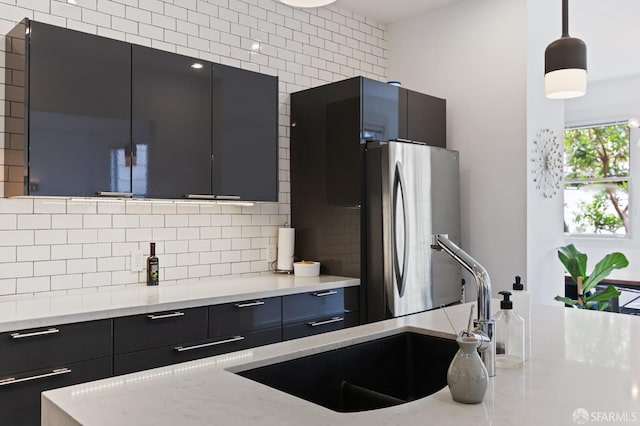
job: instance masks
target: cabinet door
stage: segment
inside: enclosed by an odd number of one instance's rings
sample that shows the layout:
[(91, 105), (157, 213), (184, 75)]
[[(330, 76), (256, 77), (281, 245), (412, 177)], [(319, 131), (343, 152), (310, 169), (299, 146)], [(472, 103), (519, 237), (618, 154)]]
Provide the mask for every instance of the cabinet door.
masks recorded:
[(207, 307), (202, 307), (183, 309), (117, 318), (114, 319), (114, 354), (120, 354), (187, 342), (202, 340), (207, 338)]
[(407, 138), (411, 140), (426, 142), (428, 145), (446, 148), (446, 100), (421, 93), (407, 90)]
[(254, 201), (278, 201), (278, 78), (219, 64), (213, 64), (213, 174), (212, 178), (213, 194)]
[(282, 321), (282, 305), (280, 296), (271, 298), (257, 299), (211, 306), (209, 308), (209, 337), (219, 337), (232, 334), (280, 326)]
[(28, 185), (25, 192), (29, 195), (92, 196), (104, 191), (131, 192), (130, 168), (127, 160), (131, 150), (130, 135), (130, 44), (35, 22), (30, 22), (30, 33), (27, 92), (28, 96), (27, 132), (28, 148)]
[(181, 198), (188, 194), (211, 194), (211, 63), (171, 53), (133, 45), (132, 50), (132, 138), (133, 146), (132, 175), (134, 196), (153, 198)]
[(112, 376), (112, 357), (107, 357), (70, 364), (62, 364), (50, 369), (32, 371), (9, 377), (2, 377), (0, 383), (0, 424), (15, 426), (36, 426), (41, 424), (41, 392), (57, 388), (100, 379)]
[(400, 137), (399, 116), (399, 88), (395, 86), (364, 78), (362, 82), (362, 138), (370, 140), (388, 140)]

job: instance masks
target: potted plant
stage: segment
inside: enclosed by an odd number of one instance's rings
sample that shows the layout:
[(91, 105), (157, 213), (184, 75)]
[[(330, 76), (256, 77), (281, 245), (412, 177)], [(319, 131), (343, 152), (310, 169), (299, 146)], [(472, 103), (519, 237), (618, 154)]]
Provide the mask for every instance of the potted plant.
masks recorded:
[(555, 300), (559, 301), (577, 308), (585, 309), (604, 310), (609, 306), (609, 300), (617, 297), (621, 294), (613, 285), (609, 285), (606, 289), (599, 289), (596, 287), (613, 269), (620, 269), (628, 266), (628, 261), (624, 254), (617, 252), (611, 253), (607, 255), (598, 262), (590, 275), (586, 275), (587, 261), (587, 255), (577, 250), (573, 244), (566, 245), (568, 246), (558, 248), (558, 257), (563, 264), (577, 286), (577, 299), (566, 297), (556, 296)]

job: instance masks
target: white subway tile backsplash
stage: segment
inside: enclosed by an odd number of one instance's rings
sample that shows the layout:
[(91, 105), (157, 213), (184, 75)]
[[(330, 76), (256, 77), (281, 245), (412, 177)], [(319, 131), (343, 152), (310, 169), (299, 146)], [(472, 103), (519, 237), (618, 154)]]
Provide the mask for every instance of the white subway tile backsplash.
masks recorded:
[(125, 11), (125, 15), (126, 19), (133, 21), (140, 22), (148, 24), (151, 24), (151, 12), (148, 10), (144, 10), (136, 7), (126, 6)]
[(95, 287), (111, 285), (111, 272), (95, 272), (93, 273), (86, 273), (82, 275), (82, 287)]
[(13, 279), (1, 279), (0, 282), (0, 295), (3, 296), (8, 295), (12, 295), (16, 294), (16, 279), (12, 278)]
[(17, 229), (17, 215), (13, 214), (3, 214), (1, 215), (0, 216), (0, 230), (13, 230)]
[(50, 277), (19, 278), (17, 279), (16, 284), (17, 293), (30, 293), (48, 291), (50, 290)]
[(71, 260), (67, 260), (66, 267), (67, 274), (87, 273), (96, 272), (97, 268), (97, 259), (73, 259)]
[(228, 251), (222, 252), (220, 253), (221, 257), (220, 261), (223, 262), (239, 262), (241, 259), (241, 251)]
[[(67, 230), (36, 230), (34, 234), (34, 242), (33, 240), (29, 243), (25, 244), (67, 244)], [(0, 232), (0, 246), (2, 243), (2, 232)], [(30, 231), (21, 231), (24, 232), (32, 232)]]
[(97, 268), (99, 272), (110, 271), (121, 271), (125, 269), (125, 257), (106, 257), (102, 258), (97, 258)]
[[(51, 229), (83, 229), (83, 216), (79, 214), (55, 214), (51, 216)], [(94, 217), (95, 215), (89, 216)]]
[(98, 237), (97, 242), (101, 243), (111, 242), (109, 243), (117, 242), (126, 242), (126, 233), (125, 229), (98, 229)]
[(81, 288), (82, 286), (82, 274), (75, 274), (71, 275), (62, 275), (52, 276), (50, 282), (52, 291), (59, 290), (65, 290)]
[(68, 259), (77, 259), (82, 258), (82, 244), (65, 244), (61, 245), (51, 245), (50, 256), (51, 260)]
[(180, 266), (178, 267), (160, 268), (160, 281), (162, 282), (168, 280), (180, 280), (188, 278), (188, 267), (184, 266)]
[(34, 262), (33, 275), (36, 276), (42, 276), (61, 275), (66, 273), (66, 261), (62, 260), (54, 260), (50, 261), (46, 261)]
[(105, 243), (97, 243), (93, 244), (83, 244), (83, 248), (82, 252), (83, 254), (83, 258), (98, 258), (111, 256), (111, 244)]
[(0, 230), (0, 246), (25, 246), (34, 244), (34, 238), (35, 232), (32, 230)]
[[(141, 249), (148, 255), (150, 241), (156, 241), (161, 261), (161, 281), (168, 282), (238, 274), (248, 276), (267, 272), (266, 247), (277, 242), (277, 228), (290, 221), (289, 138), (290, 92), (355, 75), (386, 79), (386, 29), (376, 22), (336, 6), (307, 9), (292, 8), (273, 0), (77, 0), (75, 4), (54, 0), (0, 0), (0, 33), (5, 33), (25, 16), (83, 31), (279, 76), (279, 163), (279, 203), (258, 203), (250, 208), (224, 204), (176, 201), (21, 198), (0, 200), (0, 295), (31, 294), (46, 295), (97, 291), (102, 286), (142, 285), (145, 272), (129, 272), (131, 251)], [(0, 119), (0, 139), (9, 150), (0, 150), (0, 161), (19, 163), (23, 158), (13, 157), (23, 146), (23, 140), (13, 135), (2, 135), (5, 123)], [(16, 119), (22, 116), (22, 105), (1, 103), (0, 115), (15, 112)], [(5, 73), (0, 73), (0, 94), (4, 86), (8, 99), (12, 96)], [(14, 75), (19, 85), (23, 75)], [(0, 55), (0, 69), (5, 56)]]
[(231, 264), (229, 263), (222, 263), (218, 264), (215, 264), (211, 265), (211, 276), (222, 276), (231, 274)]
[(67, 231), (67, 240), (70, 244), (79, 243), (91, 243), (97, 240), (97, 229), (86, 229), (74, 230), (76, 229)]
[[(11, 249), (14, 249), (13, 257), (19, 262), (26, 261), (36, 261), (49, 260), (51, 255), (50, 246), (46, 245), (47, 246), (22, 246), (15, 248), (11, 247)], [(10, 255), (12, 253), (6, 253)]]

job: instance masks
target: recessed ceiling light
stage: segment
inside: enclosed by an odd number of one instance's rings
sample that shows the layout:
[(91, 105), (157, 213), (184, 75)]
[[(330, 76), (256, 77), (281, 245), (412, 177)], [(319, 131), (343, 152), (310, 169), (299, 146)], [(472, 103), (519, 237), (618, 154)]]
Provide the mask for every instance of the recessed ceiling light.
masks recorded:
[(199, 69), (203, 68), (203, 64), (199, 63), (193, 63), (191, 66), (191, 68), (195, 69)]
[(335, 0), (279, 0), (280, 2), (289, 6), (295, 7), (306, 8), (315, 8), (325, 6), (335, 2)]

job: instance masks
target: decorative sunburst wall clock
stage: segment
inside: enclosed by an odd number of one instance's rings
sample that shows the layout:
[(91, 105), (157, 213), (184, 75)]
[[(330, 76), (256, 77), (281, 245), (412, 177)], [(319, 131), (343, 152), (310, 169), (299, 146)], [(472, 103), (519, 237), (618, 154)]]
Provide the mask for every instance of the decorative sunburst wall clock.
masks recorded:
[(557, 137), (553, 131), (545, 128), (540, 130), (534, 139), (531, 159), (532, 165), (531, 172), (536, 189), (539, 190), (544, 198), (553, 198), (559, 191), (563, 176), (563, 151)]

